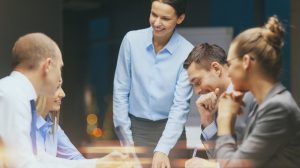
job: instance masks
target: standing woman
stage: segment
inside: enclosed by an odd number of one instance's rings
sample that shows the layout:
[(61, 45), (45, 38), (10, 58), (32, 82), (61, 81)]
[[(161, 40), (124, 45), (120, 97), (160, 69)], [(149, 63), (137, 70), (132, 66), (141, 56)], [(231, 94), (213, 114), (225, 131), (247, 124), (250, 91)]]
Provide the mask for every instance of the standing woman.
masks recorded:
[(36, 135), (37, 141), (37, 150), (39, 151), (41, 150), (55, 157), (64, 158), (70, 160), (74, 160), (85, 159), (81, 154), (71, 142), (67, 136), (58, 124), (60, 110), (62, 99), (66, 96), (60, 84), (60, 86), (56, 92), (54, 97), (47, 97), (39, 96), (37, 100), (36, 107), (37, 111), (39, 115), (37, 119), (37, 131)]
[(113, 116), (115, 127), (122, 126), (129, 141), (136, 146), (145, 146), (149, 148), (151, 155), (154, 153), (152, 167), (158, 168), (163, 167), (170, 167), (170, 162), (168, 156), (169, 152), (174, 146), (181, 135), (186, 121), (189, 110), (189, 100), (192, 94), (192, 90), (188, 78), (187, 73), (183, 66), (184, 61), (194, 46), (175, 31), (175, 27), (183, 22), (185, 18), (185, 12), (187, 4), (187, 0), (152, 0), (151, 11), (149, 19), (151, 27), (139, 30), (131, 31), (126, 34), (123, 40), (120, 48), (114, 81), (113, 106)]
[[(270, 18), (264, 27), (251, 28), (238, 35), (233, 41), (230, 47), (227, 61), (229, 65), (229, 75), (234, 85), (234, 89), (238, 92), (223, 95), (219, 103), (218, 128), (217, 152), (217, 156), (223, 167), (260, 167), (264, 168), (287, 167), (299, 167), (300, 163), (300, 113), (299, 108), (288, 90), (279, 82), (278, 78), (281, 68), (281, 50), (283, 46), (283, 40), (284, 30), (276, 15)], [(237, 144), (234, 137), (234, 123), (237, 116), (243, 103), (241, 102), (242, 92), (249, 90), (255, 97), (257, 105), (249, 115), (249, 123), (246, 130), (242, 144), (237, 149)]]

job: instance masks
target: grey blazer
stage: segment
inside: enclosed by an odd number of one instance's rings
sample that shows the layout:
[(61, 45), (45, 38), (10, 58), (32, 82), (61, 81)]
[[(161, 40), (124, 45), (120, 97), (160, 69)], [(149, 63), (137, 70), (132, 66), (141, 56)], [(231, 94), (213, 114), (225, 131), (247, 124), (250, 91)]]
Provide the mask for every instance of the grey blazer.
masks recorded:
[(246, 167), (279, 168), (300, 167), (300, 110), (289, 91), (281, 84), (276, 83), (261, 104), (255, 108), (249, 115), (250, 119), (244, 136), (243, 143), (238, 147), (233, 136), (226, 135), (218, 137), (216, 147), (217, 157), (223, 167)]

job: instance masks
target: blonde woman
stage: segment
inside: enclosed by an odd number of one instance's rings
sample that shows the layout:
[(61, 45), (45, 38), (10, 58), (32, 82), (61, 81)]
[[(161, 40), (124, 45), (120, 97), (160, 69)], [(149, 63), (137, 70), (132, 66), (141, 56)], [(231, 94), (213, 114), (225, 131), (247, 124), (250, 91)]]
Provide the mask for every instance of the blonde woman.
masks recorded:
[(84, 159), (82, 155), (71, 142), (67, 136), (61, 128), (58, 123), (59, 119), (60, 108), (62, 100), (65, 96), (64, 90), (60, 86), (53, 97), (45, 97), (41, 96), (37, 98), (36, 108), (39, 115), (37, 119), (37, 128), (36, 132), (37, 142), (37, 149), (38, 151), (42, 150), (51, 155), (54, 156), (71, 160), (75, 160)]
[[(216, 145), (217, 157), (222, 163), (222, 168), (237, 167), (274, 168), (276, 167), (281, 168), (285, 167), (294, 168), (298, 168), (300, 164), (300, 112), (299, 108), (290, 92), (280, 83), (279, 78), (282, 58), (281, 53), (284, 42), (284, 30), (282, 25), (276, 16), (270, 17), (264, 27), (257, 27), (245, 30), (236, 37), (231, 44), (227, 60), (229, 69), (228, 70), (229, 76), (233, 83), (235, 92), (221, 96), (219, 103), (219, 111), (217, 120), (218, 126), (218, 137)], [(249, 115), (249, 123), (246, 129), (243, 142), (239, 147), (235, 139), (234, 127), (236, 118), (244, 104), (241, 100), (244, 91), (250, 91), (256, 99), (257, 105)]]

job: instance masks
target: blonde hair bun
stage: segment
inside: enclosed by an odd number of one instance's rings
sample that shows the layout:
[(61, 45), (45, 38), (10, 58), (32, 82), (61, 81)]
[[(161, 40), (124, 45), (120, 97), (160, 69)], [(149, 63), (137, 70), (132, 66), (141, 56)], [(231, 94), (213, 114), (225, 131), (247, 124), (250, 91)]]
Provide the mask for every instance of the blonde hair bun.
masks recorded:
[(265, 31), (263, 31), (263, 36), (266, 41), (277, 50), (280, 50), (284, 45), (284, 34), (285, 30), (282, 23), (281, 23), (276, 15), (274, 15), (268, 19), (268, 22), (264, 25)]

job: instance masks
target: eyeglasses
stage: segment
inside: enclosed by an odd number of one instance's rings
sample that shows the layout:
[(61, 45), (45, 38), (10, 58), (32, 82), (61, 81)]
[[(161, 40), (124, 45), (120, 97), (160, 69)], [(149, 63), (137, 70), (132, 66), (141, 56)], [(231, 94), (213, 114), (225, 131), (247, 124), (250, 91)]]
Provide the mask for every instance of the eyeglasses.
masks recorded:
[(237, 57), (230, 58), (232, 59), (227, 60), (227, 62), (229, 62), (235, 59), (240, 58), (236, 56)]
[[(238, 59), (236, 58), (241, 58), (237, 56), (235, 57), (234, 57), (226, 61), (227, 63), (226, 62), (227, 66), (230, 66), (230, 62), (233, 60)], [(249, 54), (250, 60), (255, 61), (255, 59), (251, 54), (250, 56)]]
[(230, 59), (227, 60), (226, 63), (228, 67), (230, 66), (230, 62), (235, 59), (240, 58), (236, 56), (237, 57), (234, 57)]

